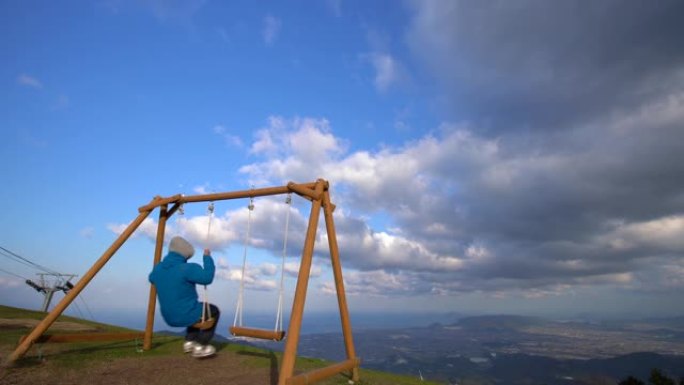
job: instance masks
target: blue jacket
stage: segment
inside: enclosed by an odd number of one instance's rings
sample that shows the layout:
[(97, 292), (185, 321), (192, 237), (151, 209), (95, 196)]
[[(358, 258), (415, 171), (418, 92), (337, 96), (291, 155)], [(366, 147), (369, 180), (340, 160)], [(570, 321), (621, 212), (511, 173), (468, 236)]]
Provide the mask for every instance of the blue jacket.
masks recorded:
[(198, 301), (198, 297), (195, 284), (207, 285), (213, 282), (215, 267), (212, 257), (208, 255), (203, 256), (204, 268), (196, 263), (188, 263), (185, 257), (175, 252), (169, 252), (163, 260), (155, 266), (149, 277), (149, 281), (156, 286), (162, 315), (169, 326), (180, 327), (187, 327), (200, 320), (202, 312), (202, 303)]

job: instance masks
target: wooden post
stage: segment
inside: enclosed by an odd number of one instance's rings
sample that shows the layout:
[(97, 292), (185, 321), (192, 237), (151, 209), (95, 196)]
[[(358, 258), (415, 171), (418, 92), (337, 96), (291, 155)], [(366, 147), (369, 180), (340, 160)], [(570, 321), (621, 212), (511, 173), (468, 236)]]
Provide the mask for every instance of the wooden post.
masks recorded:
[[(147, 317), (146, 323), (146, 327), (143, 342), (143, 350), (147, 350), (151, 349), (153, 329), (155, 316), (156, 304), (156, 286), (150, 283)], [(159, 220), (156, 238), (156, 243), (153, 264), (153, 268), (161, 261), (165, 231), (168, 217), (168, 205), (166, 204), (160, 206)]]
[[(325, 191), (323, 197), (324, 214), (333, 271), (343, 334), (346, 352), (348, 360), (354, 360), (357, 362), (353, 340), (351, 326), (345, 292), (336, 234), (333, 217), (333, 207), (330, 201), (329, 192)], [(356, 382), (359, 378), (358, 364), (352, 368), (352, 380)]]
[(12, 354), (8, 358), (8, 363), (12, 363), (24, 355), (31, 346), (54, 322), (87, 285), (112, 256), (140, 225), (143, 221), (150, 213), (150, 211), (145, 211), (140, 213), (136, 219), (132, 222), (77, 283), (53, 309), (32, 331), (23, 342), (19, 344)]
[[(279, 372), (279, 376), (278, 385), (286, 385), (286, 381), (293, 375), (298, 345), (303, 312), (312, 261), (314, 246), (320, 213), (321, 205), (321, 199), (313, 201), (301, 260), (287, 335), (282, 361)], [(318, 180), (315, 187), (315, 191), (318, 196), (323, 192), (325, 182)]]

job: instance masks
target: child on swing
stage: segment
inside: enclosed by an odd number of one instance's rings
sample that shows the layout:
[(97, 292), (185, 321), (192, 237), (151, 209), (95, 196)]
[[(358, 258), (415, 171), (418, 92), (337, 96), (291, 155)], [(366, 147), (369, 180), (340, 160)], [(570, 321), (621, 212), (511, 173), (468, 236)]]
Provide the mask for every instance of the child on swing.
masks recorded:
[(185, 353), (189, 353), (196, 358), (208, 357), (214, 355), (216, 351), (215, 347), (209, 344), (214, 335), (220, 313), (218, 307), (212, 304), (208, 304), (205, 316), (206, 319), (215, 319), (211, 327), (200, 329), (197, 324), (203, 321), (203, 311), (204, 303), (198, 301), (198, 297), (195, 284), (207, 285), (212, 283), (215, 272), (215, 266), (209, 248), (204, 250), (203, 261), (203, 267), (196, 263), (187, 262), (195, 252), (194, 247), (186, 240), (179, 236), (171, 238), (168, 248), (169, 252), (160, 263), (155, 266), (149, 277), (149, 281), (156, 286), (160, 306), (162, 315), (167, 324), (174, 327), (186, 327), (186, 335), (183, 347)]

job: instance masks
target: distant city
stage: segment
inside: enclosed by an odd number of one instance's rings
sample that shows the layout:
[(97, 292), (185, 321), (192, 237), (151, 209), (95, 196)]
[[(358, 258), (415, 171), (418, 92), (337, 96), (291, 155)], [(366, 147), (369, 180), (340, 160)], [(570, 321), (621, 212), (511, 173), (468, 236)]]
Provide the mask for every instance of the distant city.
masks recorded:
[[(366, 329), (356, 328), (354, 338), (357, 353), (363, 360), (363, 367), (417, 376), (450, 384), (474, 383), (491, 384), (522, 384), (539, 383), (565, 385), (591, 383), (615, 383), (629, 375), (647, 378), (651, 369), (658, 368), (675, 378), (684, 377), (684, 317), (677, 318), (630, 321), (553, 321), (540, 318), (502, 315), (494, 316), (464, 317), (453, 323), (433, 323), (427, 326)], [(338, 360), (345, 356), (341, 333), (303, 334), (298, 350), (300, 355)], [(249, 343), (276, 350), (283, 348), (279, 343), (250, 341)]]
[[(651, 369), (658, 368), (673, 378), (684, 378), (684, 317), (641, 319), (636, 318), (622, 319), (615, 317), (604, 319), (584, 315), (567, 319), (552, 319), (511, 315), (467, 316), (453, 312), (449, 313), (401, 314), (355, 313), (351, 316), (356, 352), (365, 368), (416, 376), (446, 384), (489, 384), (506, 385), (538, 384), (561, 385), (590, 384), (614, 384), (630, 375), (647, 379)], [(341, 332), (339, 316), (334, 313), (305, 313), (298, 355), (338, 361), (344, 359), (345, 352)], [(284, 347), (282, 343), (254, 340), (240, 340), (229, 337), (227, 329), (232, 320), (232, 314), (224, 314), (219, 325), (217, 340), (257, 346), (279, 351)], [(145, 324), (143, 315), (125, 316), (119, 313), (119, 321), (115, 317), (109, 321), (141, 330)], [(273, 328), (273, 314), (250, 315), (245, 321), (252, 327)], [(162, 322), (161, 330), (169, 330)]]

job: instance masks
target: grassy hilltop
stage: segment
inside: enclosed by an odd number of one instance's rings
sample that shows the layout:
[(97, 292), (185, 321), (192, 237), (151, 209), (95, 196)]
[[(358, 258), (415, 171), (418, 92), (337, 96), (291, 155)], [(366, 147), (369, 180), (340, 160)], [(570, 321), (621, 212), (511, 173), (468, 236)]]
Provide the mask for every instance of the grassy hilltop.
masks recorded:
[[(151, 385), (191, 383), (195, 385), (220, 383), (228, 385), (276, 385), (281, 353), (259, 349), (235, 343), (216, 343), (218, 354), (213, 358), (198, 360), (182, 354), (182, 337), (155, 335), (152, 350), (142, 352), (142, 340), (107, 342), (51, 343), (37, 343), (28, 352), (25, 357), (17, 361), (12, 367), (0, 369), (0, 384), (142, 384)], [(9, 307), (0, 305), (0, 359), (4, 363), (6, 358), (14, 349), (22, 335), (26, 335), (46, 313)], [(95, 332), (136, 332), (125, 328), (87, 321), (62, 315), (49, 330), (47, 334)], [(360, 374), (361, 380), (358, 384), (384, 385), (436, 384), (429, 382), (422, 382), (418, 379), (362, 369)], [(296, 372), (306, 371), (331, 364), (322, 360), (298, 357), (296, 364)], [(319, 383), (324, 384), (348, 384), (349, 378), (340, 374)]]

